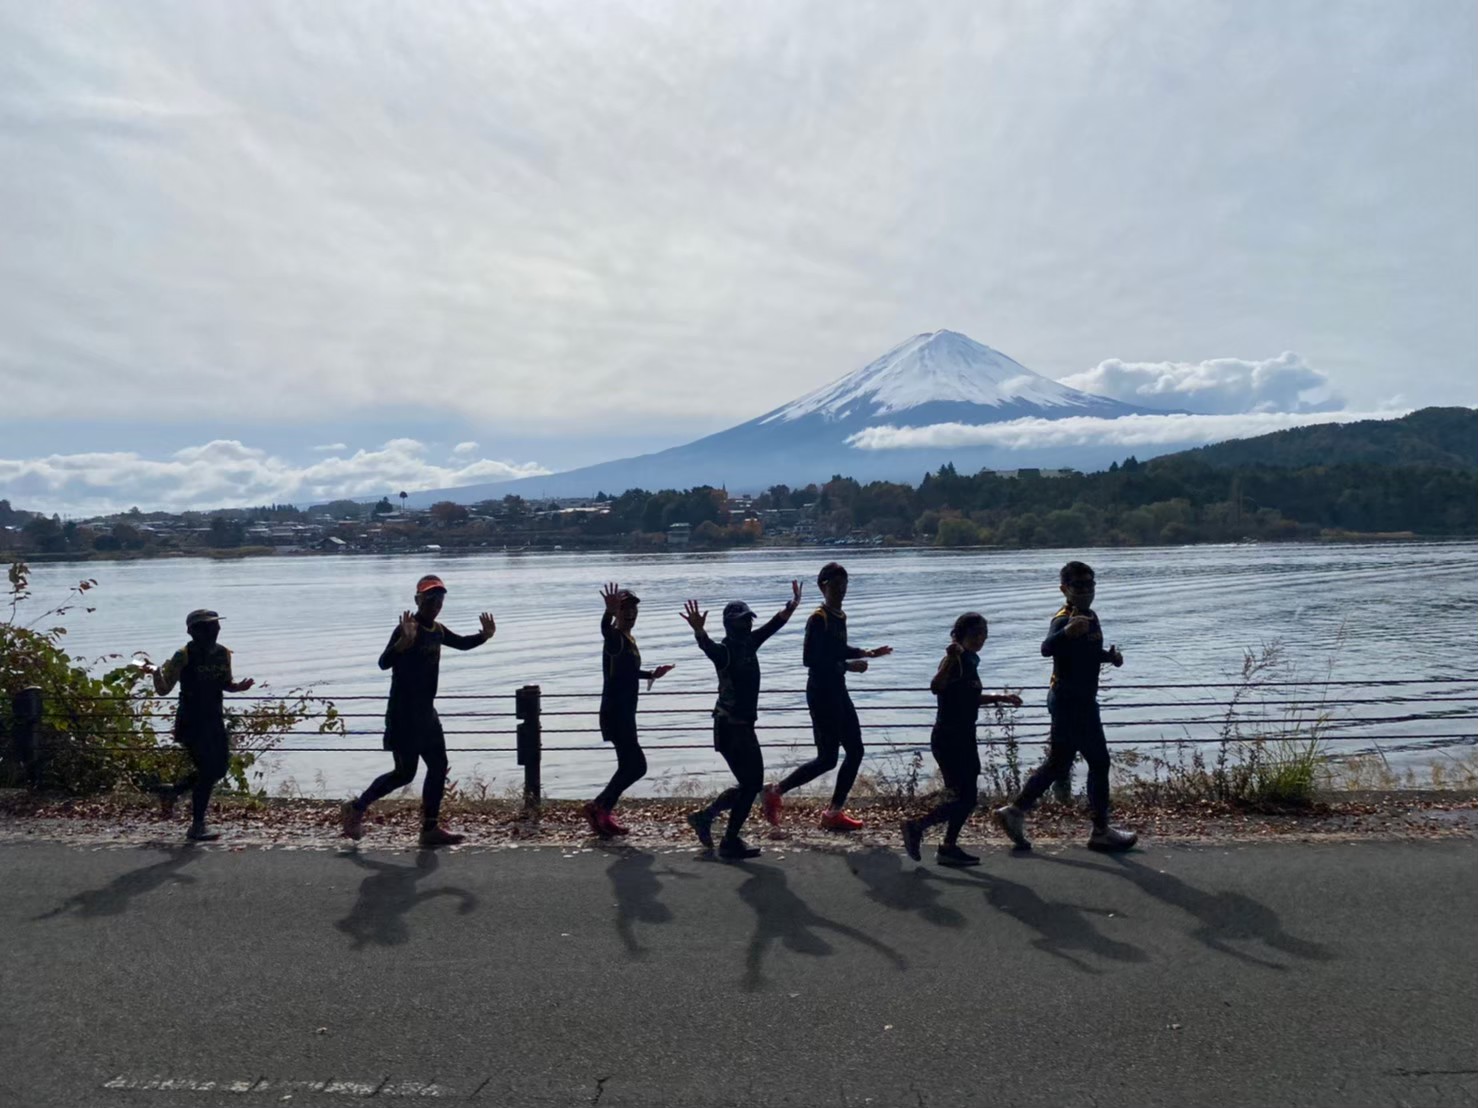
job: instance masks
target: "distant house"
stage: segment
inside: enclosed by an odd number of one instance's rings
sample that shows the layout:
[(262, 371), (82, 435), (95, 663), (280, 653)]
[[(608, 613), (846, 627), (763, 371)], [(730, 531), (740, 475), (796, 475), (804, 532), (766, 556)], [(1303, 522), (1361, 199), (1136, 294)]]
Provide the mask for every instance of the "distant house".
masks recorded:
[(343, 539), (337, 536), (326, 536), (316, 545), (319, 550), (330, 552), (342, 552), (349, 549), (348, 543)]
[(674, 523), (668, 528), (667, 537), (667, 543), (669, 547), (678, 548), (684, 548), (689, 546), (691, 541), (691, 525), (687, 523)]

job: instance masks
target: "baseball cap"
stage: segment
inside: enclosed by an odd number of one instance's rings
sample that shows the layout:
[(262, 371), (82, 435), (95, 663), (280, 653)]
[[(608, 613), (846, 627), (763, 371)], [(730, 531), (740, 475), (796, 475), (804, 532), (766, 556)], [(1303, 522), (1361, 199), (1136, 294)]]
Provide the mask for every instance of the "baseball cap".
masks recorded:
[(208, 609), (197, 609), (187, 613), (186, 624), (187, 631), (200, 624), (218, 622), (222, 618), (216, 611)]
[(619, 589), (618, 595), (622, 606), (629, 605), (636, 605), (640, 603), (640, 599), (635, 593), (628, 589)]
[(755, 613), (745, 602), (737, 600), (728, 603), (723, 610), (722, 619), (725, 624), (735, 622), (745, 617), (753, 617)]
[(446, 592), (447, 588), (438, 576), (429, 574), (420, 578), (417, 583), (415, 592), (417, 596), (436, 589)]

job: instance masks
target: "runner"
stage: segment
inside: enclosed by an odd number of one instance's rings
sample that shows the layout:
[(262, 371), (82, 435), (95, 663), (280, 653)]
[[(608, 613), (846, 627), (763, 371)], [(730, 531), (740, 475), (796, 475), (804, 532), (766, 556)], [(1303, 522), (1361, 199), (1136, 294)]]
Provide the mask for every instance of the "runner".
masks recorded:
[(439, 815), (449, 770), (444, 732), (434, 704), (438, 686), (441, 647), (470, 651), (492, 639), (496, 630), (495, 618), (487, 611), (480, 615), (480, 634), (463, 637), (437, 621), (448, 589), (439, 577), (427, 574), (416, 583), (416, 612), (404, 611), (378, 661), (379, 669), (392, 671), (383, 744), (393, 755), (394, 769), (376, 779), (359, 798), (342, 806), (343, 835), (358, 841), (364, 836), (363, 817), (371, 803), (413, 782), (419, 760), (427, 765), (422, 797), (423, 823), (419, 841), (424, 848), (459, 844), (465, 837), (440, 827)]
[(977, 804), (980, 763), (975, 729), (981, 705), (1021, 707), (1021, 698), (1013, 694), (983, 694), (979, 671), (979, 653), (988, 638), (988, 622), (980, 613), (968, 612), (958, 617), (951, 631), (951, 641), (930, 686), (938, 701), (936, 719), (931, 736), (931, 749), (943, 779), (948, 797), (921, 818), (903, 820), (902, 833), (906, 852), (913, 861), (920, 861), (923, 832), (937, 824), (946, 823), (946, 833), (936, 855), (937, 864), (948, 866), (974, 866), (980, 859), (958, 847), (957, 837)]
[(640, 598), (612, 582), (601, 591), (606, 608), (601, 619), (603, 684), (599, 718), (603, 741), (613, 743), (617, 757), (617, 768), (605, 789), (584, 807), (584, 813), (594, 833), (603, 838), (628, 834), (628, 829), (616, 821), (612, 812), (624, 791), (646, 774), (647, 763), (639, 741), (636, 719), (640, 680), (647, 680), (648, 687), (675, 667), (663, 664), (650, 671), (642, 669), (640, 652), (630, 632), (637, 619)]
[(1053, 616), (1048, 634), (1041, 647), (1042, 656), (1053, 658), (1053, 673), (1047, 701), (1051, 723), (1048, 758), (1029, 778), (1015, 802), (995, 810), (994, 819), (1016, 846), (1025, 849), (1031, 846), (1024, 832), (1024, 816), (1051, 785), (1070, 770), (1075, 754), (1081, 754), (1088, 767), (1087, 793), (1094, 826), (1087, 845), (1095, 850), (1120, 851), (1134, 847), (1138, 835), (1109, 826), (1109, 754), (1097, 700), (1101, 665), (1123, 666), (1123, 656), (1116, 646), (1103, 649), (1103, 636), (1097, 615), (1091, 610), (1097, 590), (1094, 570), (1081, 561), (1070, 561), (1060, 571), (1060, 589), (1067, 603)]
[(863, 758), (860, 724), (845, 684), (846, 672), (866, 673), (868, 660), (893, 653), (889, 645), (865, 650), (847, 644), (847, 623), (842, 608), (848, 585), (847, 570), (833, 561), (821, 568), (817, 579), (825, 601), (806, 622), (802, 659), (809, 672), (806, 693), (818, 756), (794, 770), (779, 783), (764, 787), (764, 817), (778, 827), (783, 795), (836, 767), (839, 750), (845, 752), (829, 807), (822, 814), (820, 825), (827, 830), (848, 831), (860, 829), (864, 823), (845, 812), (845, 805)]
[(164, 786), (158, 791), (166, 818), (172, 816), (178, 797), (188, 790), (192, 793), (192, 820), (185, 837), (193, 841), (214, 841), (220, 833), (206, 828), (206, 818), (214, 785), (226, 776), (229, 766), (229, 739), (224, 716), (223, 693), (243, 693), (254, 686), (253, 678), (233, 682), (231, 652), (218, 643), (221, 617), (214, 610), (198, 609), (187, 614), (186, 627), (191, 641), (173, 654), (163, 667), (152, 672), (157, 695), (166, 696), (179, 684), (180, 691), (175, 723), (175, 740), (185, 748), (193, 767), (190, 773), (175, 784)]
[(697, 643), (715, 666), (719, 681), (717, 701), (713, 711), (715, 749), (724, 757), (737, 783), (718, 796), (709, 806), (686, 817), (704, 847), (712, 848), (711, 824), (725, 809), (730, 813), (725, 834), (718, 847), (719, 857), (734, 860), (756, 857), (762, 852), (745, 844), (739, 834), (763, 785), (763, 756), (755, 731), (761, 672), (757, 654), (760, 647), (788, 622), (801, 600), (800, 581), (792, 581), (793, 596), (761, 629), (753, 630), (755, 614), (744, 601), (732, 601), (723, 609), (724, 641), (716, 645), (704, 631), (706, 616), (695, 600), (688, 600), (682, 615), (694, 632)]

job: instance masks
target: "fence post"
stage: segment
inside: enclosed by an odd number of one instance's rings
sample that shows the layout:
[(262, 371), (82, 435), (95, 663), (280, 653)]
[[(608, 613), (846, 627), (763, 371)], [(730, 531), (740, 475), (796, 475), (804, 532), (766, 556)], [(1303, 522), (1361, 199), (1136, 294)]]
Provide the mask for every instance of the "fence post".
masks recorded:
[(536, 685), (525, 685), (515, 692), (515, 713), (519, 722), (517, 726), (517, 764), (524, 766), (524, 799), (526, 809), (538, 809), (541, 802), (541, 779), (540, 775), (542, 751), (541, 728), (541, 688)]
[(25, 769), (28, 783), (33, 790), (40, 785), (42, 767), (38, 739), (38, 733), (43, 711), (42, 690), (34, 686), (21, 689), (12, 699), (13, 751)]

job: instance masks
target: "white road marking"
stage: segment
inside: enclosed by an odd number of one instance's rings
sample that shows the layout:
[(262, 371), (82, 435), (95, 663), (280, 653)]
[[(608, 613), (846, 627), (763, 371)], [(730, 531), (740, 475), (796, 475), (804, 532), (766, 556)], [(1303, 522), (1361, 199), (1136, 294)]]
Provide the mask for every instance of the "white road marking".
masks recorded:
[(434, 1082), (408, 1081), (381, 1081), (272, 1079), (262, 1078), (247, 1080), (216, 1080), (187, 1077), (143, 1077), (120, 1075), (102, 1084), (104, 1089), (136, 1091), (187, 1092), (227, 1092), (235, 1094), (270, 1094), (281, 1098), (296, 1093), (308, 1093), (363, 1098), (379, 1097), (398, 1098), (422, 1098), (455, 1095), (453, 1091)]

